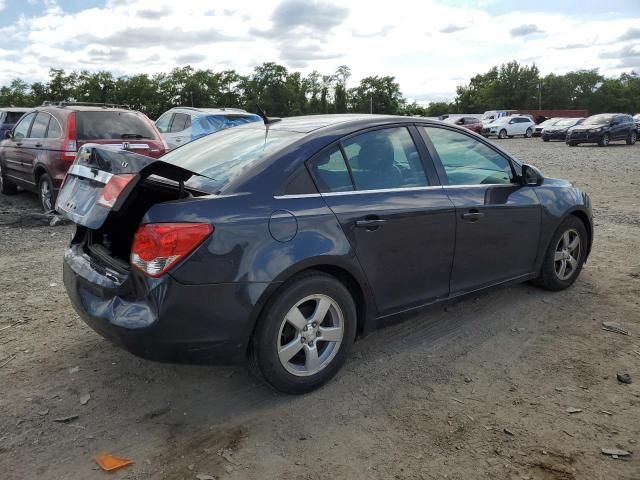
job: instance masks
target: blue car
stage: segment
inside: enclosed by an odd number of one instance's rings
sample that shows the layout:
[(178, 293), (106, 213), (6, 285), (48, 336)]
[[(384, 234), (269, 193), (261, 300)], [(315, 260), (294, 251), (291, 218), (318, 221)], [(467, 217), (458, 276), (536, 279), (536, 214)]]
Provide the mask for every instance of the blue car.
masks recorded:
[(155, 161), (134, 153), (84, 145), (72, 166), (57, 201), (57, 210), (78, 226), (64, 257), (64, 282), (75, 311), (97, 332), (139, 356), (153, 359), (231, 363), (247, 361), (268, 384), (285, 393), (304, 393), (323, 385), (340, 370), (357, 335), (365, 335), (406, 313), (497, 285), (528, 281), (552, 291), (572, 286), (592, 248), (593, 226), (589, 196), (565, 180), (546, 177), (533, 166), (524, 164), (481, 136), (452, 124), (418, 118), (375, 115), (325, 115), (260, 121), (225, 130), (183, 146)]

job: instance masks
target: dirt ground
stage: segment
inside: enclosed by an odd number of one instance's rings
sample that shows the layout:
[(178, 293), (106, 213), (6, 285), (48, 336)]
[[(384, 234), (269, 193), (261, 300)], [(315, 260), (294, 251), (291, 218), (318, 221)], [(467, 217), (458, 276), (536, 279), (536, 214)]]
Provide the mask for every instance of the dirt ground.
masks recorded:
[[(115, 347), (84, 325), (69, 305), (61, 279), (62, 254), (72, 231), (71, 225), (48, 227), (38, 217), (35, 195), (0, 196), (0, 477), (4, 479), (192, 479), (199, 478), (244, 479), (640, 479), (640, 145), (568, 148), (562, 143), (544, 143), (539, 139), (507, 139), (499, 143), (522, 160), (539, 166), (546, 175), (568, 178), (589, 192), (594, 204), (597, 231), (592, 255), (576, 284), (565, 292), (549, 293), (527, 284), (499, 289), (415, 317), (358, 341), (345, 368), (327, 387), (301, 398), (277, 394), (253, 379), (242, 367), (167, 365), (139, 359)], [(93, 457), (101, 450), (131, 458), (136, 464), (109, 475), (98, 469)], [(629, 329), (631, 336), (603, 331), (602, 321), (616, 321)], [(601, 448), (620, 448), (633, 453), (616, 459), (601, 453)], [(621, 384), (615, 374), (630, 373), (633, 384)], [(79, 417), (66, 423), (56, 421), (74, 414)]]

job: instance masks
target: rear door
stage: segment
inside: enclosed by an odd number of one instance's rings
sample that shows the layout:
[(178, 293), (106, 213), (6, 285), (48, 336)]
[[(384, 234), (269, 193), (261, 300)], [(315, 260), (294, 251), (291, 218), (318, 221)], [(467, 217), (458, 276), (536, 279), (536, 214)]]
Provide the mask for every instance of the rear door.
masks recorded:
[(436, 166), (445, 186), (446, 192), (456, 207), (456, 244), (451, 279), (451, 294), (466, 292), (530, 274), (534, 269), (540, 234), (541, 208), (537, 197), (532, 187), (522, 186), (514, 181), (515, 173), (510, 159), (489, 144), (466, 133), (434, 126), (420, 127), (436, 161)]
[(395, 126), (371, 130), (345, 138), (342, 142), (314, 158), (309, 165), (321, 193), (328, 205), (336, 215), (352, 246), (374, 292), (379, 314), (384, 315), (446, 297), (449, 292), (449, 282), (455, 237), (454, 208), (443, 189), (438, 183), (434, 168), (425, 157), (427, 152), (414, 127)]

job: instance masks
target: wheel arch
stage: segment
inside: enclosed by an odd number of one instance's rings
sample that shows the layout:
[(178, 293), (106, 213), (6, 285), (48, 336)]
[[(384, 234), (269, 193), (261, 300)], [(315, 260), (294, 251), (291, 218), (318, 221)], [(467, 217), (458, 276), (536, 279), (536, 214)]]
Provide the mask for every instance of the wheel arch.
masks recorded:
[[(342, 283), (349, 291), (354, 299), (357, 318), (357, 335), (366, 335), (375, 329), (375, 315), (376, 309), (372, 294), (366, 281), (361, 272), (355, 272), (354, 269), (342, 262), (332, 259), (321, 258), (313, 262), (307, 262), (293, 266), (280, 274), (264, 291), (255, 305), (251, 319), (252, 327), (249, 339), (253, 337), (261, 317), (270, 303), (279, 293), (287, 282), (300, 275), (315, 271), (330, 275)], [(250, 340), (248, 346), (252, 345)]]
[(578, 218), (582, 222), (587, 232), (588, 238), (588, 246), (585, 258), (585, 262), (590, 254), (592, 246), (593, 238), (593, 226), (589, 216), (585, 211), (579, 209), (575, 209), (567, 214)]

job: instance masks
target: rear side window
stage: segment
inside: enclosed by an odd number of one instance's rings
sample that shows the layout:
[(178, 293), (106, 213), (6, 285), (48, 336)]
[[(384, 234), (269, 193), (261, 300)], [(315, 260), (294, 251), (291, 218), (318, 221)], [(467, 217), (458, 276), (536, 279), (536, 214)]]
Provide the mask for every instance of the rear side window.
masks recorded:
[(32, 126), (29, 138), (45, 138), (47, 129), (49, 123), (50, 117), (47, 113), (41, 112), (38, 113), (34, 122)]
[(190, 127), (191, 123), (191, 119), (190, 115), (180, 113), (176, 113), (174, 116), (173, 121), (171, 125), (170, 132), (180, 132), (185, 130), (185, 129)]
[(316, 180), (319, 191), (323, 193), (353, 191), (353, 186), (345, 160), (340, 150), (336, 146), (334, 148), (321, 155), (311, 163), (311, 168), (312, 174)]
[(138, 113), (131, 112), (109, 111), (93, 111), (91, 112), (76, 112), (76, 123), (78, 140), (106, 139), (156, 139), (155, 133), (147, 119)]
[(509, 160), (483, 143), (472, 137), (458, 132), (440, 128), (422, 127), (426, 131), (436, 150), (447, 175), (450, 186), (451, 185), (511, 184), (513, 176)]
[(34, 112), (24, 116), (21, 120), (16, 126), (14, 130), (14, 138), (17, 140), (21, 139), (26, 138), (29, 130), (30, 125), (32, 121), (37, 114)]
[(404, 127), (391, 128), (371, 131), (346, 140), (343, 144), (346, 156), (352, 173), (356, 188), (360, 190), (369, 190), (395, 188), (406, 188), (427, 186), (428, 182), (419, 155), (408, 130)]
[(47, 134), (47, 138), (60, 138), (62, 135), (62, 130), (58, 121), (53, 117), (50, 120), (48, 129)]

